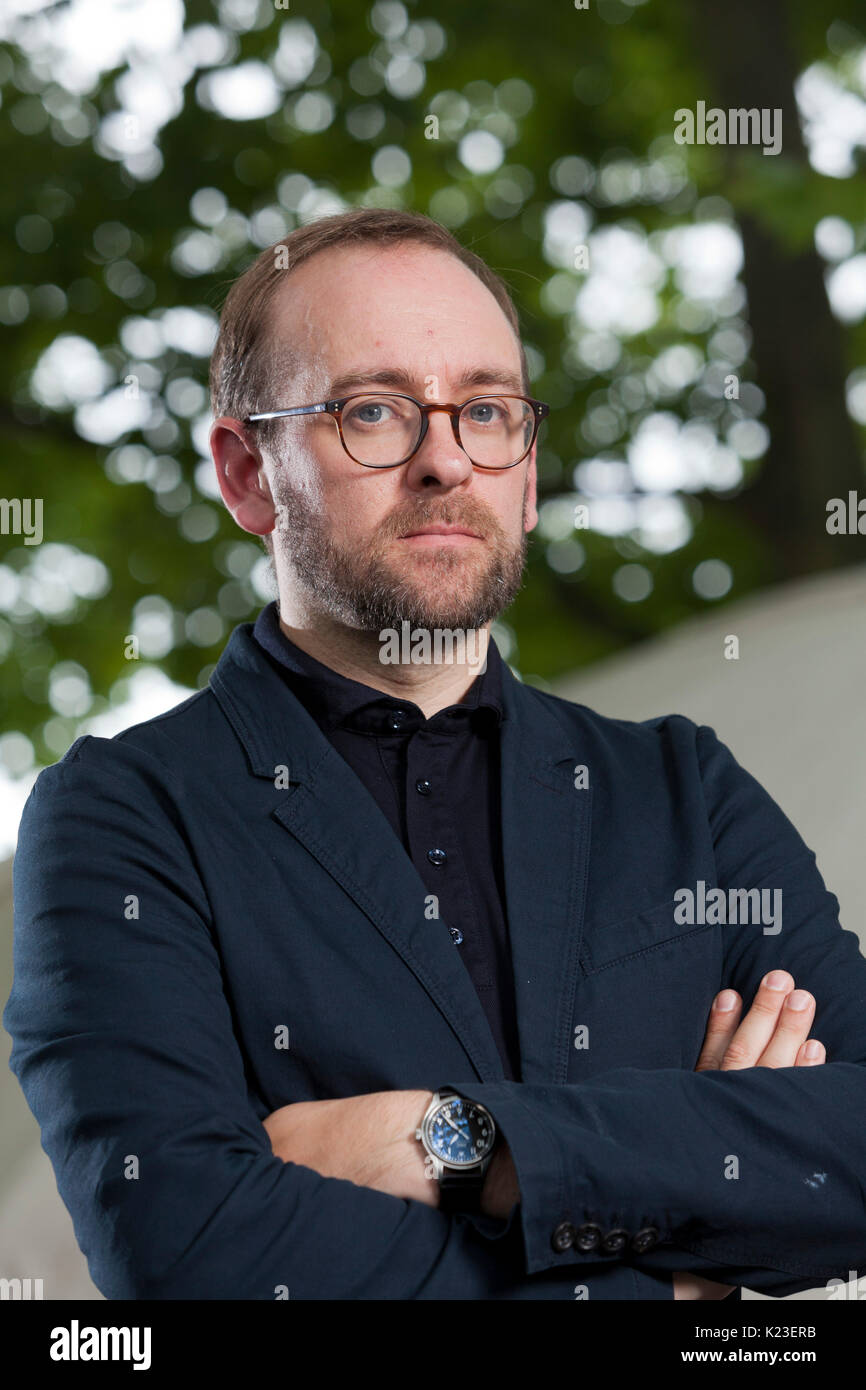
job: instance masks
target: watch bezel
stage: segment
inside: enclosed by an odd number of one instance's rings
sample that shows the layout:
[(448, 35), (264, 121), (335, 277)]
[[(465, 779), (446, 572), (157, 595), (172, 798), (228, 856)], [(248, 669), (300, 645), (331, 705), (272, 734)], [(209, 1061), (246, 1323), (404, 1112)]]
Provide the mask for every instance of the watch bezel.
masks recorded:
[[(471, 1173), (487, 1161), (491, 1156), (496, 1143), (497, 1133), (495, 1122), (488, 1108), (481, 1103), (459, 1094), (444, 1095), (432, 1102), (425, 1115), (420, 1128), (421, 1139), (427, 1153), (438, 1163), (451, 1172)], [(434, 1148), (430, 1132), (433, 1124), (440, 1111), (455, 1101), (461, 1101), (464, 1106), (471, 1106), (485, 1116), (490, 1129), (490, 1141), (487, 1150), (469, 1162), (456, 1162), (442, 1157)]]

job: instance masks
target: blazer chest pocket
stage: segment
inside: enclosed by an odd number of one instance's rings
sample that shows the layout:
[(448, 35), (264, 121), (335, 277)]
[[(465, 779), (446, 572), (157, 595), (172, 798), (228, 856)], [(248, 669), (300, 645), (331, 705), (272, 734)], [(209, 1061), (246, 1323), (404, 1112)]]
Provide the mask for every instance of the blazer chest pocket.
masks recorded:
[(676, 903), (672, 897), (657, 906), (638, 914), (601, 925), (587, 923), (580, 951), (580, 963), (585, 975), (589, 975), (632, 960), (637, 960), (664, 948), (691, 942), (693, 938), (712, 931), (712, 924), (684, 925), (675, 920)]

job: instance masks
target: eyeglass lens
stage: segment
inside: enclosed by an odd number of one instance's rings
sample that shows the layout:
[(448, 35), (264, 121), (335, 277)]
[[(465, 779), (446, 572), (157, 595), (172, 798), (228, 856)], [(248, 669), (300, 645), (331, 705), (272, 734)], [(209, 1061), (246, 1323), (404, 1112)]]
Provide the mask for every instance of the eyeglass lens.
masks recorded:
[[(423, 414), (413, 401), (397, 396), (371, 394), (353, 398), (342, 410), (342, 428), (345, 444), (349, 452), (357, 461), (372, 466), (385, 466), (402, 461), (414, 451), (421, 433)], [(459, 433), (462, 446), (473, 463), (492, 468), (512, 466), (526, 453), (534, 430), (535, 418), (531, 406), (522, 399), (490, 396), (476, 398), (466, 404), (459, 415)]]

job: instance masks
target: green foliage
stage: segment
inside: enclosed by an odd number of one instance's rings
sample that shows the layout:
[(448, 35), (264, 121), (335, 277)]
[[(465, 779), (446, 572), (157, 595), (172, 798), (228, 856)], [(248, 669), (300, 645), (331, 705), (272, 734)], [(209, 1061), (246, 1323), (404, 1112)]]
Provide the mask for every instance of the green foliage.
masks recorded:
[[(665, 263), (652, 323), (620, 331), (617, 358), (594, 367), (583, 352), (590, 328), (571, 307), (589, 277), (544, 252), (545, 221), (556, 203), (584, 210), (595, 234), (618, 227), (658, 255), (666, 232), (749, 215), (777, 241), (781, 260), (811, 247), (815, 223), (827, 215), (847, 219), (862, 245), (865, 215), (862, 179), (822, 177), (801, 157), (676, 146), (673, 111), (711, 96), (706, 58), (690, 38), (689, 5), (600, 2), (587, 11), (515, 0), (495, 7), (410, 3), (401, 33), (400, 6), (298, 1), (287, 10), (187, 0), (185, 32), (220, 21), (230, 44), (224, 59), (189, 71), (180, 107), (157, 131), (160, 168), (146, 177), (105, 147), (103, 122), (124, 109), (125, 66), (101, 74), (89, 92), (68, 94), (14, 26), (0, 60), (3, 106), (1, 199), (9, 234), (0, 243), (2, 362), (9, 400), (1, 412), (4, 496), (44, 498), (44, 545), (31, 548), (5, 535), (0, 563), (0, 684), (7, 726), (30, 736), (38, 761), (53, 761), (74, 736), (82, 716), (107, 708), (130, 673), (124, 640), (141, 626), (141, 600), (163, 599), (174, 613), (174, 643), (158, 663), (173, 679), (194, 687), (205, 682), (232, 626), (253, 617), (264, 601), (249, 575), (257, 552), (202, 482), (198, 419), (167, 403), (172, 383), (207, 380), (207, 353), (169, 344), (142, 363), (121, 343), (125, 324), (193, 306), (215, 316), (228, 286), (266, 243), (252, 235), (249, 221), (266, 209), (281, 210), (286, 230), (313, 215), (286, 176), (304, 176), (308, 191), (352, 204), (407, 206), (437, 215), (510, 282), (536, 367), (533, 392), (554, 406), (542, 443), (543, 497), (579, 499), (573, 472), (582, 459), (622, 460), (645, 418), (666, 411), (682, 422), (705, 419), (722, 444), (731, 425), (760, 411), (760, 399), (726, 402), (708, 367), (725, 365), (718, 330), (747, 331), (747, 310), (735, 302), (692, 314), (673, 265)], [(699, 561), (718, 557), (732, 569), (732, 598), (776, 574), (769, 537), (756, 531), (742, 507), (744, 482), (678, 491), (691, 533), (667, 551), (649, 549), (632, 526), (617, 535), (577, 531), (584, 563), (570, 573), (551, 568), (550, 534), (534, 537), (526, 585), (507, 618), (517, 641), (510, 660), (521, 670), (547, 679), (707, 609), (691, 582)], [(74, 405), (40, 403), (31, 374), (61, 333), (93, 343), (107, 368), (107, 392), (138, 376), (154, 401), (154, 416), (104, 444), (81, 438)], [(252, 61), (271, 63), (278, 44), (313, 33), (319, 45), (316, 63), (268, 116), (236, 121), (202, 105), (200, 84), (210, 71)], [(850, 54), (864, 51), (857, 8), (842, 1), (830, 50), (826, 25), (805, 2), (788, 7), (798, 64), (824, 60), (853, 82)], [(39, 572), (52, 545), (71, 546), (105, 566), (105, 592), (48, 602)], [(79, 714), (59, 715), (48, 699), (51, 671), (61, 662), (73, 662), (88, 675), (94, 700)], [(692, 382), (662, 392), (622, 384), (649, 382), (661, 354), (677, 344), (696, 348), (702, 366)], [(475, 129), (494, 133), (505, 147), (501, 165), (488, 173), (472, 173), (461, 160), (459, 141)], [(377, 185), (370, 161), (388, 145), (404, 150), (412, 163), (410, 180), (397, 188)], [(619, 598), (613, 578), (625, 563), (645, 566), (653, 586), (642, 602)], [(211, 228), (194, 219), (190, 200), (205, 187), (224, 194), (229, 216)], [(183, 245), (193, 232), (220, 252), (218, 264), (198, 274), (183, 265)], [(418, 90), (407, 96), (399, 83), (413, 52), (424, 73)], [(333, 120), (316, 125), (310, 95), (333, 103)], [(862, 356), (864, 333), (861, 324), (849, 331), (850, 363)], [(749, 355), (734, 369), (747, 384), (755, 367)], [(439, 114), (439, 139), (426, 138), (425, 120)]]

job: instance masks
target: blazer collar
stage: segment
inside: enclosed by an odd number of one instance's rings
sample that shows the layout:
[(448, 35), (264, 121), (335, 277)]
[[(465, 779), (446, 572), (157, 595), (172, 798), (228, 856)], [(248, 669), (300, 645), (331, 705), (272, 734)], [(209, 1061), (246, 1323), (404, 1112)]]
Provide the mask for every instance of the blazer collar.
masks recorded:
[[(274, 600), (261, 611), (252, 629), (254, 639), (278, 665), (282, 678), (309, 710), (324, 732), (345, 724), (370, 706), (406, 706), (417, 709), (411, 699), (393, 696), (334, 671), (296, 645), (280, 628), (278, 603)], [(468, 710), (484, 708), (496, 719), (502, 718), (501, 687), (503, 661), (492, 638), (488, 648), (486, 668), (472, 684), (460, 706)]]
[[(211, 689), (246, 752), (252, 774), (274, 785), (278, 768), (287, 767), (290, 788), (273, 794), (270, 814), (309, 851), (400, 954), (459, 1037), (479, 1081), (502, 1080), (504, 1071), (487, 1020), (470, 978), (446, 932), (431, 931), (423, 910), (427, 889), (375, 801), (290, 689), (253, 636), (252, 622), (236, 627), (210, 679)], [(566, 716), (568, 706), (521, 683), (503, 661), (501, 673), (501, 780), (502, 840), (506, 901), (515, 983), (522, 1081), (563, 1084), (567, 1074), (589, 848), (591, 788), (576, 787), (575, 767), (580, 761), (578, 724)]]

